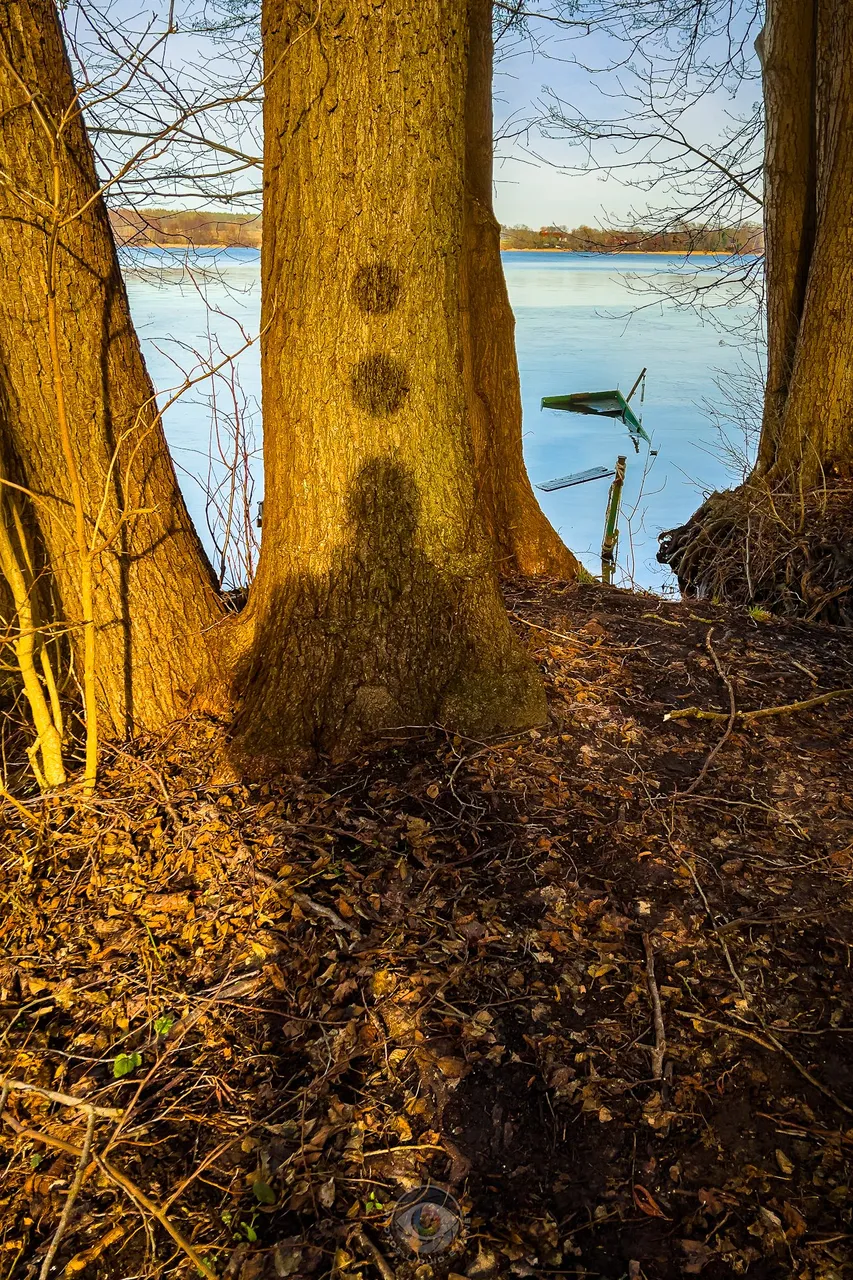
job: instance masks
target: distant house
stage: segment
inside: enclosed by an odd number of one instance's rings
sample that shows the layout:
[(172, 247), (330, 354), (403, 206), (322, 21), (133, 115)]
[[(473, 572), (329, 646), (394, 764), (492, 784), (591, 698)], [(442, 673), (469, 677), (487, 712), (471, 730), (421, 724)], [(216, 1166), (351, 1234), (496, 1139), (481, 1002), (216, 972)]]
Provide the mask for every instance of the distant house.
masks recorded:
[(544, 238), (546, 237), (550, 240), (559, 243), (569, 242), (570, 237), (570, 233), (564, 228), (556, 226), (546, 226), (540, 228), (540, 236)]

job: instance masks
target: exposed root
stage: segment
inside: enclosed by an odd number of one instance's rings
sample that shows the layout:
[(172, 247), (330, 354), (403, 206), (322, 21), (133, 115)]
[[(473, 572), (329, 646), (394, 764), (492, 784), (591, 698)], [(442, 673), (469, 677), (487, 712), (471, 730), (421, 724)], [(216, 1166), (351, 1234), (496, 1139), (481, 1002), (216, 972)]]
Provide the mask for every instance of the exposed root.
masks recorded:
[(775, 489), (764, 480), (752, 480), (736, 489), (712, 494), (684, 526), (662, 533), (658, 560), (674, 569), (683, 595), (748, 606), (757, 606), (779, 615), (846, 626), (853, 626), (853, 494), (849, 482), (829, 481), (823, 488), (796, 494), (787, 487)]

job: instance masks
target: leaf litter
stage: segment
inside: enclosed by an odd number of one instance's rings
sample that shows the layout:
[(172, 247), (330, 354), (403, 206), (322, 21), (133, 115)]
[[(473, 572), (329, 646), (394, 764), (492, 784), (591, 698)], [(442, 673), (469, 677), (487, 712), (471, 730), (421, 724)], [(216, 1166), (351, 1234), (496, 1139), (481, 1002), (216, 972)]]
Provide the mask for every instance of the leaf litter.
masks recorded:
[[(198, 718), (178, 725), (166, 741), (141, 741), (109, 758), (97, 798), (63, 794), (44, 801), (33, 828), (11, 809), (1, 814), (0, 1103), (0, 1279), (35, 1278), (56, 1245), (51, 1275), (99, 1279), (202, 1274), (236, 1280), (333, 1276), (345, 1280), (553, 1276), (843, 1279), (853, 1273), (853, 798), (850, 789), (852, 707), (846, 698), (756, 720), (664, 719), (685, 705), (724, 712), (789, 705), (853, 683), (853, 637), (826, 627), (758, 622), (736, 612), (597, 588), (521, 583), (508, 587), (508, 606), (548, 685), (551, 720), (539, 730), (491, 743), (399, 730), (347, 765), (252, 784), (232, 775), (220, 726)], [(428, 1182), (447, 1189), (462, 1209), (463, 1228), (448, 1254), (421, 1257), (396, 1251), (387, 1227), (399, 1197)]]

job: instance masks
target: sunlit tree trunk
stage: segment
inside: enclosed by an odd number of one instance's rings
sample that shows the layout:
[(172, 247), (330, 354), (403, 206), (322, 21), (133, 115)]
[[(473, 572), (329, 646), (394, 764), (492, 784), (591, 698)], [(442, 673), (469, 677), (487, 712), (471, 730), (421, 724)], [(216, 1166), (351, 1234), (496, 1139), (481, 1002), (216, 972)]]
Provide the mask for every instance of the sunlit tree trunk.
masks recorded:
[(355, 0), (345, 7), (307, 6), (295, 0), (267, 0), (262, 21), (266, 69), (264, 242), (262, 256), (264, 346), (262, 358), (265, 467), (264, 529), (258, 573), (240, 631), (249, 649), (238, 678), (243, 697), (236, 748), (257, 757), (316, 749), (338, 750), (385, 726), (441, 724), (478, 735), (532, 724), (544, 717), (543, 693), (537, 675), (512, 634), (497, 586), (494, 548), (475, 501), (474, 456), (463, 366), (462, 320), (465, 231), (465, 104), (468, 32), (466, 0)]
[(475, 453), (477, 495), (483, 519), (495, 542), (499, 572), (574, 578), (579, 564), (557, 535), (538, 505), (527, 475), (522, 450), (522, 406), (514, 336), (515, 322), (509, 301), (500, 255), (500, 227), (493, 211), (492, 0), (469, 0), (470, 42), (466, 96), (466, 198), (464, 279), (465, 283), (465, 362), (468, 399)]
[[(80, 114), (53, 0), (1, 0), (0, 11), (0, 415), (3, 450), (31, 498), (26, 506), (37, 528), (37, 545), (53, 581), (51, 597), (68, 630), (78, 682), (92, 658), (101, 729), (122, 736), (140, 728), (155, 729), (187, 710), (194, 691), (210, 677), (205, 635), (221, 614), (209, 568), (186, 511), (167, 450), (152, 387), (133, 327), (103, 200), (99, 196), (93, 155)], [(86, 584), (80, 542), (89, 548), (93, 651), (86, 653)]]

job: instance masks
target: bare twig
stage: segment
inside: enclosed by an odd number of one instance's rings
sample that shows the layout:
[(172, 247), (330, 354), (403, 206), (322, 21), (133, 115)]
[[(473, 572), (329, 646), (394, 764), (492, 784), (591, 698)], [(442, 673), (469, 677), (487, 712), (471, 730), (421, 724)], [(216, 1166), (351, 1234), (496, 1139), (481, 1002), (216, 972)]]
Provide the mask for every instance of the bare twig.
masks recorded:
[(721, 738), (708, 755), (699, 774), (685, 791), (677, 793), (674, 798), (683, 799), (693, 794), (705, 779), (714, 760), (721, 750), (730, 736), (737, 718), (737, 709), (733, 687), (721, 664), (712, 644), (713, 628), (710, 628), (706, 636), (705, 645), (713, 661), (719, 676), (725, 685), (729, 696), (730, 708), (727, 718), (728, 722)]
[(848, 1105), (820, 1081), (789, 1052), (765, 1027), (762, 1035), (734, 1024), (722, 1023), (687, 1010), (674, 1010), (677, 1015), (691, 1019), (750, 1040), (767, 1050), (779, 1052), (811, 1084), (846, 1114), (853, 1116), (853, 1108)]
[[(158, 1221), (206, 1280), (218, 1280), (218, 1276), (170, 1220), (162, 1209), (147, 1197), (125, 1174), (96, 1154), (94, 1160), (103, 1173), (119, 1186), (139, 1208), (143, 1209)], [(79, 1158), (82, 1154), (82, 1148), (48, 1133), (23, 1127), (8, 1113), (3, 1113), (2, 1118), (13, 1130), (21, 1140), (41, 1143)]]
[(648, 933), (643, 933), (643, 942), (646, 958), (646, 976), (650, 1000), (652, 1005), (655, 1036), (655, 1045), (651, 1052), (652, 1073), (655, 1079), (661, 1079), (663, 1075), (663, 1064), (666, 1051), (666, 1037), (660, 996), (655, 974), (654, 951), (651, 938)]
[(138, 1186), (112, 1165), (96, 1156), (97, 1163), (104, 1173), (120, 1187), (128, 1196), (133, 1201), (158, 1221), (203, 1276), (208, 1280), (218, 1280), (217, 1275), (197, 1252), (190, 1243), (174, 1225), (161, 1208), (147, 1197)]
[(41, 831), (41, 825), (38, 821), (26, 808), (22, 803), (18, 800), (0, 783), (0, 800), (7, 802), (12, 806), (29, 827), (37, 831)]
[(23, 1081), (12, 1079), (4, 1079), (3, 1084), (3, 1092), (13, 1092), (32, 1093), (43, 1097), (62, 1106), (79, 1109), (99, 1117), (110, 1118), (120, 1117), (124, 1114), (121, 1108), (102, 1107), (91, 1103), (84, 1098), (78, 1098), (71, 1095), (51, 1090)]
[(89, 1162), (96, 1116), (94, 1109), (89, 1109), (86, 1130), (73, 1182), (68, 1192), (60, 1219), (39, 1274), (39, 1280), (48, 1280), (49, 1273), (60, 1244), (67, 1229), (75, 1203), (80, 1191)]

